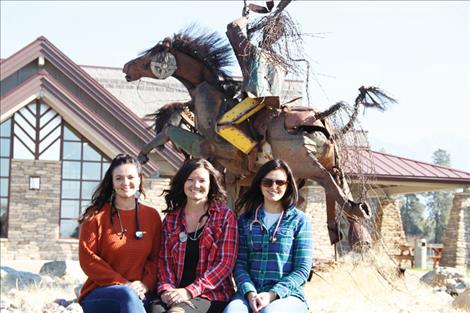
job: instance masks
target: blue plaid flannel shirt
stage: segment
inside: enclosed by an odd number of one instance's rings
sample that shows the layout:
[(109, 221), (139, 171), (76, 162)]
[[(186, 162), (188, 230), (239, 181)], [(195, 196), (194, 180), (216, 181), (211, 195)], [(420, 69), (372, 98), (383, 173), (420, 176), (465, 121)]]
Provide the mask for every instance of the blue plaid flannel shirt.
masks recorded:
[[(254, 216), (249, 218), (242, 214), (238, 220), (239, 236), (239, 250), (234, 272), (234, 278), (240, 294), (244, 295), (250, 291), (263, 292), (272, 291), (282, 298), (294, 296), (306, 301), (302, 287), (307, 280), (311, 269), (313, 257), (313, 244), (311, 224), (304, 213), (296, 208), (289, 208), (285, 213), (281, 221), (275, 242), (270, 241), (277, 223), (273, 224), (267, 232), (264, 223), (254, 223), (250, 233), (250, 223), (254, 220)], [(258, 219), (262, 222), (265, 215), (263, 210), (259, 210)]]

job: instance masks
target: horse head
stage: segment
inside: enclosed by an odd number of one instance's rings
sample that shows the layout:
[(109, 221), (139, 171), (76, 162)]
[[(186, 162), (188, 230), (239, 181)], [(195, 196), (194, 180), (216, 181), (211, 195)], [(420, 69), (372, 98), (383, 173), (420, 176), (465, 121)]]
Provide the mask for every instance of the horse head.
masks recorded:
[(206, 82), (224, 91), (234, 94), (239, 88), (240, 83), (233, 81), (226, 69), (227, 66), (232, 66), (234, 59), (231, 47), (227, 41), (215, 32), (209, 33), (195, 34), (194, 26), (182, 32), (173, 36), (173, 38), (167, 37), (153, 47), (143, 52), (142, 55), (126, 63), (123, 68), (123, 72), (127, 75), (125, 77), (128, 82), (137, 80), (143, 77), (158, 79), (165, 79), (170, 76), (172, 76), (181, 82), (188, 90), (190, 94), (201, 83)]

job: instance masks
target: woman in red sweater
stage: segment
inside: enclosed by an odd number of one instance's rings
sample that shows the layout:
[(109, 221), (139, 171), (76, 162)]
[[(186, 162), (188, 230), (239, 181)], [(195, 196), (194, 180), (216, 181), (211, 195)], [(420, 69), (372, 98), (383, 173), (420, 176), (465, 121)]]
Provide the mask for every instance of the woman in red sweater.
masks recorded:
[(225, 206), (226, 195), (221, 183), (221, 174), (205, 159), (192, 159), (184, 164), (172, 179), (169, 190), (165, 190), (165, 199), (168, 207), (163, 212), (168, 213), (163, 221), (162, 250), (160, 254), (157, 290), (159, 298), (152, 306), (152, 313), (171, 312), (201, 313), (206, 312), (222, 312), (234, 291), (231, 273), (235, 263), (238, 247), (238, 238), (236, 217), (232, 211)]
[(79, 259), (81, 267), (88, 278), (81, 290), (79, 301), (85, 313), (145, 313), (145, 306), (148, 305), (147, 294), (156, 285), (157, 265), (161, 242), (161, 220), (157, 210), (138, 203), (138, 194), (143, 193), (142, 186), (142, 171), (139, 162), (133, 157), (123, 154), (119, 154), (112, 161), (103, 179), (98, 186), (92, 197), (91, 205), (87, 208), (81, 219), (81, 224), (79, 244)]

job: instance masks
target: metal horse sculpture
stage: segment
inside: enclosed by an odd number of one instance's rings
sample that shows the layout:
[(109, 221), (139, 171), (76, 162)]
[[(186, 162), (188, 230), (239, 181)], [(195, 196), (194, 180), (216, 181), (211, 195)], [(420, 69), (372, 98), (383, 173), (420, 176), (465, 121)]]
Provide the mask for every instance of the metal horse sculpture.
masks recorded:
[[(256, 169), (250, 163), (247, 156), (219, 136), (216, 131), (218, 117), (237, 102), (234, 98), (240, 84), (232, 80), (223, 69), (233, 61), (233, 53), (229, 44), (215, 33), (196, 35), (192, 34), (190, 29), (171, 38), (168, 37), (135, 59), (128, 62), (123, 69), (127, 81), (134, 81), (142, 77), (163, 78), (159, 68), (155, 69), (155, 60), (168, 59), (173, 60), (174, 71), (170, 74), (187, 88), (192, 100), (186, 104), (171, 104), (164, 107), (157, 113), (157, 125), (159, 129), (154, 140), (143, 147), (140, 157), (142, 160), (154, 148), (159, 147), (170, 141), (193, 157), (204, 157), (216, 162), (225, 168), (227, 190), (234, 197), (238, 194), (239, 186), (250, 182)], [(353, 200), (346, 182), (338, 165), (338, 151), (333, 140), (341, 134), (331, 132), (324, 119), (334, 108), (318, 114), (308, 107), (297, 111), (268, 106), (246, 121), (244, 126), (259, 141), (258, 152), (264, 147), (270, 147), (268, 158), (280, 158), (289, 163), (297, 179), (313, 179), (326, 189), (327, 221), (331, 244), (338, 242), (341, 238), (337, 221), (337, 213), (345, 213), (350, 223), (348, 239), (351, 247), (358, 243), (370, 242), (370, 236), (362, 221), (370, 217), (370, 210), (366, 203), (358, 203)], [(379, 106), (377, 102), (370, 104), (363, 100), (372, 94), (383, 96), (378, 89), (361, 87), (352, 118), (341, 132), (346, 132), (356, 117), (359, 105)], [(191, 110), (195, 117), (195, 131), (180, 126), (181, 118), (179, 113), (186, 108)], [(335, 202), (339, 204), (340, 211), (336, 211)]]

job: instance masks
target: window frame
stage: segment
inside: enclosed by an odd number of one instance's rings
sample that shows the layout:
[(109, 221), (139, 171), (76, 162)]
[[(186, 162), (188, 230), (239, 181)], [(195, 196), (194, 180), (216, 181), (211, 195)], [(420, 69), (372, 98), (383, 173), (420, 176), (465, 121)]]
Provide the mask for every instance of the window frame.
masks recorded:
[(13, 140), (12, 136), (13, 128), (13, 120), (11, 116), (3, 122), (1, 124), (8, 122), (10, 123), (8, 134), (8, 136), (5, 136), (4, 133), (0, 133), (0, 138), (9, 140), (9, 156), (1, 156), (0, 154), (0, 159), (8, 159), (8, 175), (3, 175), (0, 172), (0, 178), (7, 178), (7, 188), (6, 197), (0, 195), (0, 201), (5, 198), (7, 202), (6, 209), (6, 214), (4, 224), (4, 233), (0, 230), (0, 238), (8, 238), (9, 223), (10, 203), (10, 195), (11, 173), (12, 160), (13, 150)]

